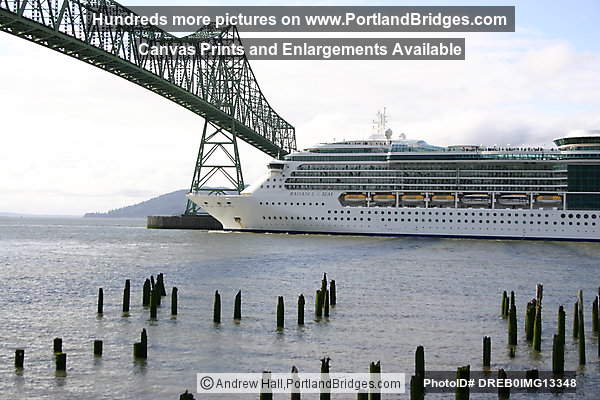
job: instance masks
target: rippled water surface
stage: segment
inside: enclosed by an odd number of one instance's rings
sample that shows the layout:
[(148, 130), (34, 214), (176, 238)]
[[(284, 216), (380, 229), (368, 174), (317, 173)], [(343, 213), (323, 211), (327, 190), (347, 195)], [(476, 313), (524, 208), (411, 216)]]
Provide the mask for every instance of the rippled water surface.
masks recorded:
[[(197, 372), (260, 372), (265, 369), (285, 373), (294, 365), (304, 372), (319, 372), (319, 357), (330, 356), (332, 371), (364, 372), (372, 360), (381, 360), (383, 372), (412, 372), (415, 346), (425, 345), (427, 369), (453, 371), (459, 366), (469, 364), (473, 370), (481, 369), (481, 340), (484, 335), (492, 336), (492, 368), (551, 370), (551, 346), (556, 327), (556, 310), (561, 303), (567, 305), (567, 369), (578, 371), (578, 393), (574, 395), (514, 395), (510, 398), (600, 399), (600, 372), (597, 337), (591, 334), (590, 305), (600, 283), (600, 244), (586, 243), (416, 239), (232, 233), (146, 229), (144, 220), (0, 218), (0, 397), (8, 399), (177, 399), (185, 389), (195, 390)], [(338, 304), (327, 321), (315, 322), (310, 317), (301, 329), (295, 325), (297, 295), (306, 295), (307, 317), (313, 315), (314, 294), (324, 271), (338, 283)], [(174, 285), (179, 288), (179, 316), (170, 318), (169, 296), (164, 301), (157, 321), (152, 322), (140, 303), (144, 278), (164, 272), (168, 294)], [(522, 320), (526, 302), (534, 295), (536, 282), (544, 283), (544, 325), (542, 354), (534, 354), (523, 340)], [(572, 308), (578, 288), (585, 290), (588, 366), (577, 369), (577, 349), (571, 338)], [(508, 358), (506, 324), (499, 316), (501, 290), (514, 290), (518, 296), (519, 344), (515, 359)], [(52, 349), (52, 338), (63, 337), (63, 349), (68, 355), (67, 377), (55, 376)], [(132, 360), (132, 347), (144, 326), (149, 334), (149, 359), (143, 364)], [(277, 295), (286, 297), (286, 329), (280, 334), (275, 329)], [(131, 279), (132, 303), (130, 316), (121, 316), (121, 299), (125, 279)], [(223, 321), (218, 327), (212, 323), (213, 291), (222, 293)], [(234, 295), (242, 289), (243, 319), (238, 325), (231, 320)], [(26, 348), (25, 370), (18, 375), (13, 368), (14, 348)], [(97, 360), (92, 355), (92, 340), (104, 339), (104, 356)], [(96, 316), (97, 288), (104, 288), (104, 317)], [(477, 395), (471, 397), (497, 399), (497, 395)], [(426, 398), (455, 398), (445, 394)], [(406, 394), (383, 398), (409, 398)], [(232, 396), (220, 395), (211, 398), (226, 399)]]

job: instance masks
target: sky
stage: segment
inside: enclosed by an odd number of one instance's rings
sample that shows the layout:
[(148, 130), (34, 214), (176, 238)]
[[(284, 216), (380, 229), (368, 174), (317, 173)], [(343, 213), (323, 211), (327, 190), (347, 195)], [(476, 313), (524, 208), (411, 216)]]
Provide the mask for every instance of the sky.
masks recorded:
[[(265, 96), (278, 113), (295, 126), (299, 148), (326, 141), (369, 137), (375, 112), (386, 106), (392, 131), (440, 145), (462, 144), (535, 145), (552, 146), (552, 140), (576, 129), (600, 129), (600, 59), (599, 28), (594, 20), (600, 10), (600, 2), (593, 1), (415, 1), (328, 1), (333, 5), (516, 5), (516, 33), (479, 33), (446, 35), (466, 37), (466, 61), (252, 61), (252, 67)], [(35, 44), (0, 32), (0, 212), (76, 215), (122, 207), (190, 185), (203, 122), (200, 117), (155, 94), (108, 73)], [(264, 174), (269, 157), (243, 143), (240, 148), (245, 182), (249, 184)], [(177, 1), (181, 5), (259, 5), (282, 4), (277, 1), (187, 1)], [(135, 1), (121, 1), (125, 5), (165, 5), (162, 1)], [(289, 2), (285, 4), (325, 4), (321, 2)], [(397, 37), (411, 37), (400, 32)]]

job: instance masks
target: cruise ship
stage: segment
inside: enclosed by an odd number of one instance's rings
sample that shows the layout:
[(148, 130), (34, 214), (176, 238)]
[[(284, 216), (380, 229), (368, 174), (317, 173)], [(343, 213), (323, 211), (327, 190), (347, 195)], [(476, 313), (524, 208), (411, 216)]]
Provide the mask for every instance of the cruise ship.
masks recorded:
[(270, 162), (265, 177), (238, 195), (212, 195), (199, 192), (189, 194), (188, 198), (221, 222), (225, 230), (236, 231), (405, 236), (507, 239), (600, 241), (600, 131), (587, 131), (554, 140), (555, 148), (523, 147), (490, 147), (471, 145), (435, 146), (421, 140), (394, 139), (388, 129), (384, 135), (365, 140), (342, 141), (317, 145)]

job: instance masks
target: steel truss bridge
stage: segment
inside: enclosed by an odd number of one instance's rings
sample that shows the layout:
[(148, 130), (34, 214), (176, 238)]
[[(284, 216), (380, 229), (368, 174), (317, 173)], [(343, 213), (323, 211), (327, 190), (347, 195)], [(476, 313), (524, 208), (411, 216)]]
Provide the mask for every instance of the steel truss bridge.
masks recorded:
[[(108, 26), (94, 23), (93, 14), (113, 17), (135, 15), (133, 11), (111, 0), (0, 0), (0, 30), (57, 51), (112, 73), (162, 96), (201, 116), (205, 120), (191, 187), (191, 191), (216, 190), (209, 184), (219, 176), (225, 177), (230, 186), (221, 186), (219, 190), (241, 191), (244, 185), (237, 142), (238, 138), (274, 157), (279, 158), (296, 149), (295, 129), (272, 109), (261, 90), (246, 57), (203, 56), (199, 45), (207, 41), (216, 46), (227, 46), (233, 42), (242, 43), (235, 25), (217, 29), (212, 25), (204, 26), (192, 35), (178, 38), (156, 27), (148, 25), (128, 26)], [(138, 47), (143, 43), (153, 46), (194, 46), (196, 55), (175, 55), (167, 56), (143, 54)], [(196, 213), (196, 206), (188, 201), (186, 213)]]

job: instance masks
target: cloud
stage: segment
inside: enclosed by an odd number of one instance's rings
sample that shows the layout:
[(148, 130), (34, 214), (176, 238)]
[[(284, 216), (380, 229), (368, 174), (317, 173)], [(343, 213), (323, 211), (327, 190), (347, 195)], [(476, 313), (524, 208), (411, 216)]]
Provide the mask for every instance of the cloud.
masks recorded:
[[(433, 144), (447, 145), (461, 143), (551, 146), (551, 140), (574, 129), (592, 129), (600, 126), (599, 80), (600, 54), (575, 50), (567, 41), (549, 39), (538, 33), (519, 29), (515, 34), (467, 34), (467, 60), (458, 61), (254, 61), (253, 69), (268, 100), (280, 114), (295, 126), (300, 148), (326, 141), (369, 137), (375, 112), (386, 106), (390, 115), (390, 126), (396, 134), (403, 132), (410, 138), (423, 139)], [(62, 55), (2, 33), (0, 37), (0, 60), (5, 78), (0, 86), (0, 103), (3, 113), (0, 153), (0, 211), (70, 214), (116, 208), (189, 186), (197, 153), (202, 125), (202, 119), (167, 100), (112, 75)], [(246, 184), (263, 175), (269, 157), (242, 143), (240, 148)]]

